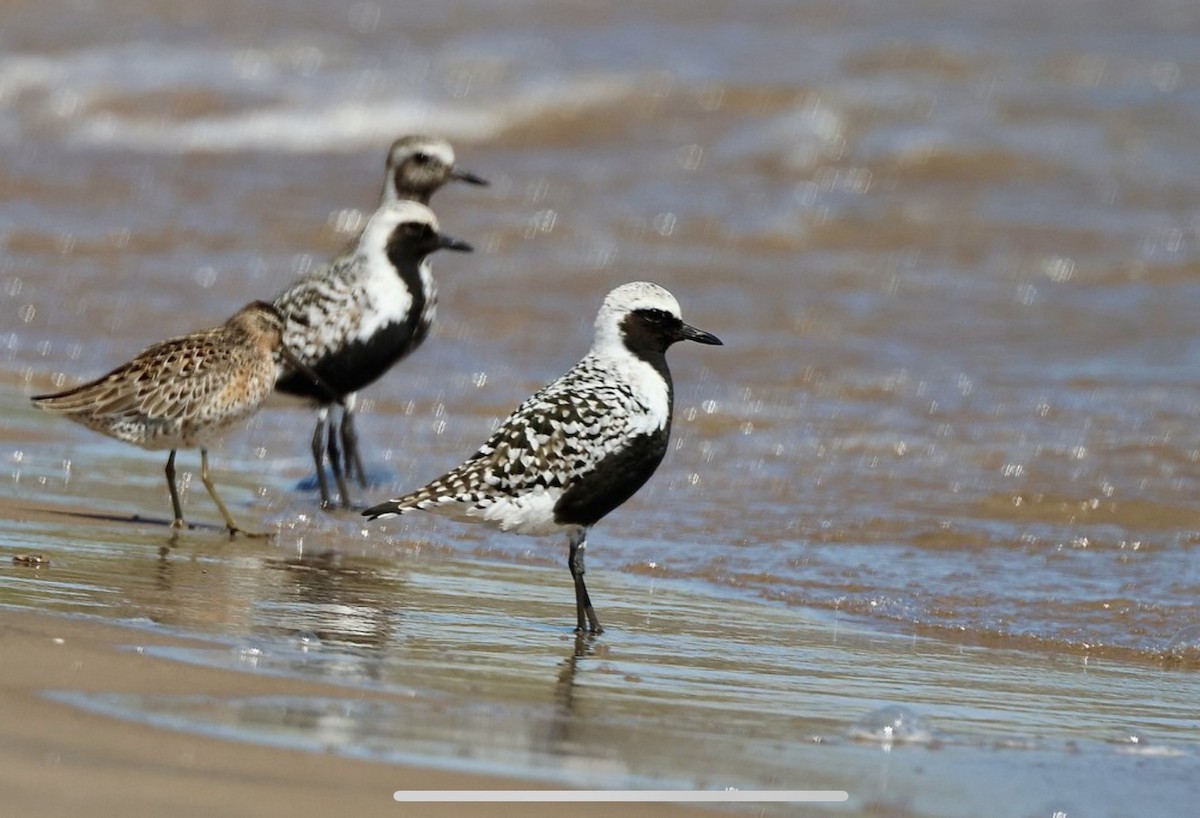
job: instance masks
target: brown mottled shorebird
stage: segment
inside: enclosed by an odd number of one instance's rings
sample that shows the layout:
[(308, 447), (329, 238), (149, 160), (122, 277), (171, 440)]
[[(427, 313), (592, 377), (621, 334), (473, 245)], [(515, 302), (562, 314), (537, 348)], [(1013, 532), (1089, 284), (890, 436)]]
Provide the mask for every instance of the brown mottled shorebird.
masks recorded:
[(105, 376), (59, 393), (32, 397), (35, 406), (61, 415), (101, 433), (148, 450), (170, 449), (165, 471), (174, 514), (173, 528), (185, 526), (175, 479), (175, 457), (178, 448), (199, 448), (201, 453), (201, 479), (220, 512), (231, 535), (239, 533), (260, 536), (239, 529), (216, 491), (209, 473), (207, 447), (213, 440), (258, 410), (273, 389), (277, 373), (276, 352), (282, 354), (294, 368), (311, 373), (282, 344), (284, 321), (278, 310), (268, 302), (255, 301), (242, 308), (223, 325), (154, 344)]

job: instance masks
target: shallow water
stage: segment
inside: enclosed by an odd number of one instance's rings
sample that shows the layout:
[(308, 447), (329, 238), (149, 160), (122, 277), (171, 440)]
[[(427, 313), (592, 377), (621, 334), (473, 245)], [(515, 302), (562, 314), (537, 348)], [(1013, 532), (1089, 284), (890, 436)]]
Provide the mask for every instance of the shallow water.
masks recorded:
[[(1181, 807), (1196, 795), (1195, 674), (1127, 663), (995, 648), (954, 646), (943, 641), (873, 632), (836, 619), (647, 576), (602, 573), (594, 585), (610, 630), (597, 640), (578, 640), (567, 631), (571, 595), (559, 568), (405, 549), (389, 558), (345, 554), (285, 555), (271, 542), (239, 540), (229, 544), (204, 531), (184, 534), (166, 554), (154, 537), (130, 537), (128, 524), (94, 525), (86, 548), (60, 534), (47, 569), (3, 571), (3, 601), (127, 622), (129, 650), (172, 661), (337, 685), (346, 695), (204, 696), (85, 694), (66, 689), (48, 691), (53, 698), (93, 711), (211, 736), (373, 760), (515, 775), (553, 786), (846, 790), (857, 810), (921, 815), (996, 814), (1138, 814), (1138, 810)], [(207, 646), (142, 647), (140, 631), (211, 635)]]
[[(432, 477), (470, 452), (503, 414), (586, 350), (594, 308), (612, 285), (641, 277), (661, 282), (678, 295), (688, 321), (720, 335), (727, 346), (672, 349), (677, 398), (673, 449), (652, 483), (592, 534), (588, 580), (620, 638), (650, 614), (621, 590), (665, 584), (687, 599), (728, 601), (705, 643), (689, 642), (688, 661), (750, 649), (730, 630), (739, 617), (826, 621), (968, 659), (864, 686), (817, 734), (835, 733), (878, 705), (915, 703), (931, 688), (941, 710), (967, 693), (963, 673), (991, 691), (984, 705), (999, 708), (1015, 688), (1007, 663), (1029, 663), (1033, 677), (1064, 666), (1062, 722), (1046, 726), (1048, 742), (1109, 739), (1091, 712), (1149, 702), (1124, 729), (1183, 744), (1194, 759), (1196, 720), (1148, 691), (1194, 691), (1200, 616), (1200, 378), (1197, 374), (1200, 224), (1200, 62), (1194, 48), (1200, 24), (1191, 2), (906, 3), (594, 4), (471, 2), (410, 7), (262, 2), (184, 8), (152, 2), (77, 5), (9, 3), (0, 36), (0, 317), (5, 494), (19, 506), (165, 517), (160, 460), (28, 409), (26, 395), (103, 372), (151, 341), (221, 320), (250, 298), (268, 297), (336, 250), (377, 194), (385, 145), (398, 133), (433, 129), (454, 139), (463, 165), (494, 180), (492, 188), (444, 190), (434, 202), (446, 230), (476, 244), (475, 256), (439, 257), (440, 321), (425, 348), (365, 394), (360, 430), (372, 447), (373, 501)], [(561, 543), (503, 536), (423, 519), (365, 527), (351, 515), (321, 515), (306, 490), (308, 414), (264, 412), (213, 456), (219, 484), (238, 517), (281, 532), (271, 546), (187, 538), (205, 571), (231, 562), (221, 594), (170, 579), (196, 564), (174, 553), (159, 561), (162, 529), (35, 515), (5, 525), (6, 548), (52, 554), (52, 572), (0, 572), (3, 602), (145, 620), (238, 641), (267, 629), (279, 605), (299, 631), (322, 632), (330, 615), (371, 662), (386, 663), (425, 627), (445, 640), (502, 614), (561, 645), (536, 673), (551, 675), (572, 649), (560, 634), (571, 618)], [(448, 593), (446, 620), (418, 626), (432, 600), (411, 603), (390, 565), (437, 577), (536, 574), (509, 587)], [(330, 610), (273, 597), (287, 560), (332, 551), (372, 566), (364, 573), (304, 572), (335, 597)], [(779, 654), (776, 670), (738, 678), (704, 667), (740, 697), (747, 713), (793, 659)], [(635, 675), (654, 677), (656, 628), (645, 628)], [(190, 518), (216, 520), (199, 484), (184, 491)], [(425, 695), (449, 680), (406, 680)], [(701, 762), (662, 774), (694, 780)], [(1040, 725), (1044, 707), (1013, 707)], [(1018, 718), (1016, 736), (1044, 735)], [(650, 682), (668, 696), (681, 681)]]

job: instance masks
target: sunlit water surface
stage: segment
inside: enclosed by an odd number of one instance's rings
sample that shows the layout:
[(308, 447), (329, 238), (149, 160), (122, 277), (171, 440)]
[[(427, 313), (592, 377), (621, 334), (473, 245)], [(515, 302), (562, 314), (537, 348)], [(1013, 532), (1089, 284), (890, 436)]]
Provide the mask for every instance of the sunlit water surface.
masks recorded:
[[(1200, 331), (1199, 18), (1191, 2), (994, 4), (916, 3), (591, 4), (478, 2), (411, 7), (263, 2), (189, 8), (131, 1), (104, 9), (9, 2), (0, 38), (0, 348), (5, 496), (17, 507), (3, 531), (5, 553), (46, 552), (50, 568), (0, 567), (0, 603), (128, 619), (213, 636), (215, 648), (172, 658), (412, 692), (413, 707), (339, 702), (107, 702), (102, 706), (183, 727), (378, 756), (464, 758), (582, 782), (658, 781), (785, 785), (795, 764), (846, 790), (879, 755), (848, 738), (854, 721), (890, 703), (932, 718), (943, 764), (994, 767), (997, 742), (1026, 749), (995, 782), (1027, 788), (1030, 814), (1092, 785), (1097, 804), (1123, 815), (1115, 791), (1194, 797), (1196, 734), (1194, 671), (1200, 648)], [(445, 189), (434, 202), (446, 230), (475, 244), (476, 254), (439, 257), (440, 321), (422, 351), (365, 393), (361, 426), (376, 483), (361, 499), (376, 501), (459, 462), (518, 401), (583, 354), (602, 294), (627, 279), (655, 279), (679, 296), (687, 320), (720, 336), (727, 346), (672, 349), (677, 395), (673, 446), (658, 476), (590, 537), (589, 583), (611, 631), (598, 643), (575, 646), (562, 542), (505, 536), (421, 518), (375, 525), (315, 510), (307, 451), (312, 417), (301, 411), (264, 412), (213, 454), (218, 481), (237, 516), (279, 532), (271, 543), (226, 542), (215, 532), (193, 532), (163, 557), (163, 528), (21, 512), (20, 508), (166, 517), (161, 461), (30, 409), (26, 396), (103, 372), (148, 343), (221, 320), (249, 299), (270, 296), (339, 249), (372, 207), (387, 142), (414, 129), (443, 132), (492, 187)], [(878, 797), (936, 813), (955, 801), (944, 786), (898, 796), (904, 776), (875, 771)], [(183, 498), (190, 518), (218, 519), (190, 470)], [(1063, 785), (1028, 785), (1046, 752), (1064, 769)], [(737, 747), (701, 748), (688, 738), (712, 729)], [(931, 763), (892, 753), (885, 764)]]

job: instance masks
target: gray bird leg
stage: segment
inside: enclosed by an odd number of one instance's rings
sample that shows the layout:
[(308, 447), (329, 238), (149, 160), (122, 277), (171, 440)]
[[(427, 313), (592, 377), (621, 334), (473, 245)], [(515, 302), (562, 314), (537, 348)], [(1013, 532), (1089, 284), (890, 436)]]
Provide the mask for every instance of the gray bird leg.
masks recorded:
[(569, 555), (568, 564), (574, 583), (576, 596), (577, 622), (576, 633), (588, 632), (598, 634), (603, 631), (593, 607), (584, 582), (585, 567), (584, 560), (586, 544), (586, 529), (581, 529), (571, 535), (569, 543)]

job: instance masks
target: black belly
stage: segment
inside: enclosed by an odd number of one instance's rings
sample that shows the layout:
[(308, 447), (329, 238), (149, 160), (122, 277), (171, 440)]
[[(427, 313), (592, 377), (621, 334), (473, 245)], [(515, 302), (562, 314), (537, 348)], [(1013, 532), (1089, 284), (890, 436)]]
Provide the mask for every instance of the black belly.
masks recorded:
[(621, 505), (640, 489), (659, 466), (668, 447), (669, 425), (654, 433), (642, 435), (632, 440), (628, 446), (605, 457), (592, 471), (568, 488), (555, 506), (555, 521), (560, 524), (590, 526)]
[[(418, 347), (428, 332), (429, 324), (406, 321), (387, 325), (368, 339), (352, 342), (335, 353), (311, 365), (318, 376), (341, 397), (356, 392), (374, 382), (398, 362)], [(277, 382), (276, 389), (287, 394), (313, 399), (321, 403), (329, 403), (327, 394), (306, 377), (296, 372), (290, 372)]]

